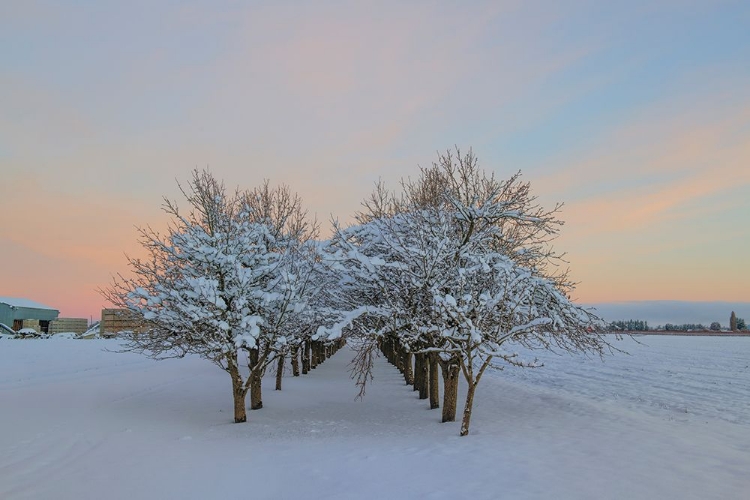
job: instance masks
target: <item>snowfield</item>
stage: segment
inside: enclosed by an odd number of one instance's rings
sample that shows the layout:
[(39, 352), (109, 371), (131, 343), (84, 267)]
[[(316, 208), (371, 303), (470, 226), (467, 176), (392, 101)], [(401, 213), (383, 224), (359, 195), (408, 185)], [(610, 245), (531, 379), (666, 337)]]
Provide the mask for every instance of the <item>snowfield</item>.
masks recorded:
[(510, 369), (489, 373), (478, 387), (470, 436), (459, 438), (459, 423), (440, 424), (440, 410), (430, 411), (393, 368), (380, 357), (373, 382), (363, 401), (353, 401), (357, 392), (346, 371), (352, 352), (345, 348), (305, 377), (285, 377), (283, 391), (275, 392), (270, 374), (264, 382), (264, 409), (249, 412), (246, 424), (233, 424), (230, 377), (207, 361), (195, 358), (157, 362), (134, 354), (116, 354), (117, 340), (0, 340), (0, 499), (325, 498), (406, 498), (735, 499), (748, 498), (750, 483), (750, 338), (640, 337), (641, 346), (629, 339), (617, 344), (631, 353), (601, 360), (536, 352), (546, 366), (538, 369)]
[(533, 370), (507, 369), (497, 374), (502, 377), (572, 395), (581, 395), (596, 401), (645, 412), (668, 420), (698, 421), (709, 419), (750, 425), (750, 337), (739, 337), (677, 336), (642, 335), (613, 344), (626, 350), (627, 354), (604, 357), (604, 361), (565, 353), (559, 355), (546, 351), (522, 352), (525, 358), (537, 358), (544, 363), (545, 368)]

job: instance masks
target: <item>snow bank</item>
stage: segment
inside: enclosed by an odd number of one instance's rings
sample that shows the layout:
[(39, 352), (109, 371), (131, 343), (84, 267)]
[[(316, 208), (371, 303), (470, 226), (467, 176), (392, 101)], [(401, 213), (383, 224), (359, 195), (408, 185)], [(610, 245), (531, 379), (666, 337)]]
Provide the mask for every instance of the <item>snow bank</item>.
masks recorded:
[[(395, 370), (379, 358), (374, 381), (363, 401), (355, 401), (356, 390), (346, 371), (352, 353), (345, 348), (305, 377), (285, 379), (283, 392), (274, 392), (271, 378), (264, 389), (264, 410), (249, 412), (247, 424), (233, 424), (229, 376), (203, 360), (193, 358), (155, 362), (138, 355), (109, 352), (118, 349), (117, 340), (1, 343), (0, 354), (0, 498), (18, 499), (247, 498), (477, 498), (664, 499), (743, 498), (750, 487), (750, 426), (747, 412), (739, 406), (730, 420), (719, 418), (723, 411), (715, 402), (744, 395), (719, 390), (712, 384), (687, 383), (721, 372), (722, 360), (745, 355), (747, 346), (702, 344), (682, 337), (663, 339), (664, 344), (643, 350), (631, 349), (632, 355), (613, 358), (604, 363), (592, 359), (581, 369), (577, 358), (560, 357), (560, 364), (531, 371), (506, 371), (488, 378), (479, 385), (471, 435), (460, 439), (458, 423), (441, 424), (439, 411), (430, 411)], [(690, 412), (693, 418), (669, 418), (674, 412), (659, 413), (626, 397), (606, 396), (630, 368), (632, 381), (645, 377), (637, 386), (644, 400), (664, 398), (661, 370), (679, 368), (689, 356), (695, 357), (677, 383), (687, 399), (717, 408)], [(553, 368), (561, 374), (555, 386)]]

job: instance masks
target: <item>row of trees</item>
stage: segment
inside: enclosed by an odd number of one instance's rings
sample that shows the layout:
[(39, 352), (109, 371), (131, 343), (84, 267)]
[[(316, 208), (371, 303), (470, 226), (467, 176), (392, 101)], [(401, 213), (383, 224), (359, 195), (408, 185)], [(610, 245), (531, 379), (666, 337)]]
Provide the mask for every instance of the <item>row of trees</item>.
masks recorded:
[(708, 330), (708, 327), (702, 324), (674, 324), (668, 323), (664, 325), (664, 331), (693, 331)]
[(474, 154), (445, 153), (415, 180), (403, 180), (399, 191), (390, 191), (380, 183), (349, 228), (336, 223), (330, 240), (318, 241), (318, 229), (301, 207), (301, 201), (285, 187), (271, 188), (268, 183), (257, 189), (227, 195), (223, 185), (206, 172), (195, 172), (188, 189), (182, 190), (192, 210), (184, 216), (172, 201), (165, 200), (165, 209), (173, 221), (165, 236), (148, 229), (141, 230), (141, 242), (150, 254), (148, 259), (129, 259), (132, 277), (120, 276), (104, 294), (111, 302), (140, 314), (149, 326), (149, 333), (129, 338), (129, 348), (154, 357), (183, 356), (191, 352), (210, 360), (229, 373), (232, 380), (236, 422), (245, 422), (245, 393), (251, 392), (251, 408), (261, 408), (260, 381), (269, 363), (277, 362), (277, 389), (286, 358), (291, 358), (294, 374), (301, 351), (303, 368), (311, 348), (334, 350), (347, 338), (355, 351), (352, 372), (362, 397), (372, 376), (373, 359), (380, 350), (404, 372), (405, 378), (434, 409), (440, 407), (439, 372), (444, 380), (443, 421), (455, 420), (459, 372), (468, 384), (460, 434), (468, 434), (476, 388), (488, 367), (537, 366), (535, 361), (521, 360), (507, 345), (603, 353), (608, 346), (599, 332), (599, 319), (568, 299), (573, 288), (560, 257), (549, 245), (563, 223), (557, 217), (559, 205), (548, 211), (540, 207), (518, 174), (503, 182), (479, 169)]
[(170, 225), (165, 235), (148, 228), (140, 228), (140, 242), (148, 254), (147, 258), (128, 258), (132, 274), (119, 277), (103, 294), (111, 303), (137, 313), (148, 326), (148, 333), (130, 335), (127, 348), (158, 359), (196, 354), (213, 362), (230, 375), (234, 400), (234, 422), (246, 422), (245, 397), (250, 391), (252, 409), (263, 408), (261, 379), (272, 362), (277, 363), (277, 389), (281, 388), (284, 360), (291, 357), (294, 374), (298, 372), (300, 355), (303, 374), (324, 360), (338, 344), (315, 337), (313, 325), (325, 321), (326, 309), (308, 305), (325, 302), (326, 276), (316, 262), (318, 228), (302, 208), (300, 198), (285, 187), (273, 188), (267, 183), (256, 189), (228, 194), (224, 186), (207, 171), (195, 171), (187, 188), (180, 187), (190, 207), (189, 213), (182, 213), (175, 202), (165, 199), (164, 210), (170, 217)]
[(624, 321), (623, 320), (613, 321), (609, 324), (609, 331), (625, 331), (629, 332), (644, 331), (649, 331), (650, 329), (647, 321), (641, 320), (634, 320), (630, 320)]
[[(610, 322), (608, 326), (610, 331), (619, 332), (619, 331), (630, 332), (648, 331), (654, 329), (649, 327), (648, 322), (641, 320), (629, 320), (625, 321), (619, 320)], [(656, 330), (673, 331), (720, 331), (722, 327), (719, 322), (713, 322), (707, 327), (702, 324), (694, 324), (690, 323), (684, 324), (676, 324), (666, 323), (663, 327), (659, 326)], [(746, 321), (742, 318), (737, 318), (733, 311), (730, 317), (730, 330), (735, 331), (746, 330)]]
[[(459, 372), (468, 385), (460, 434), (468, 434), (475, 391), (487, 368), (509, 365), (536, 366), (535, 361), (521, 360), (507, 345), (523, 345), (529, 347), (601, 352), (606, 345), (597, 331), (599, 318), (568, 300), (572, 285), (560, 258), (549, 245), (563, 223), (557, 217), (559, 205), (548, 211), (540, 207), (518, 174), (503, 182), (479, 169), (473, 153), (440, 156), (439, 161), (414, 180), (403, 180), (400, 191), (391, 191), (380, 184), (357, 216), (357, 224), (347, 228), (336, 227), (330, 242), (325, 247), (327, 259), (349, 289), (344, 295), (353, 314), (345, 324), (350, 334), (361, 338), (360, 349), (373, 349), (373, 340), (380, 340), (405, 369), (406, 382), (412, 383), (409, 356), (416, 354), (420, 381), (424, 380), (425, 366), (441, 368), (445, 387), (444, 421), (453, 420)], [(437, 407), (437, 384), (432, 384), (431, 408)], [(436, 380), (436, 368), (432, 368), (430, 380)], [(365, 363), (360, 371), (366, 373), (369, 365)]]
[[(674, 324), (668, 323), (662, 328), (666, 331), (721, 331), (723, 326), (718, 322), (712, 322), (708, 327), (702, 324)], [(730, 322), (730, 331), (739, 331), (746, 330), (747, 326), (745, 320), (741, 318), (736, 318), (734, 322)]]

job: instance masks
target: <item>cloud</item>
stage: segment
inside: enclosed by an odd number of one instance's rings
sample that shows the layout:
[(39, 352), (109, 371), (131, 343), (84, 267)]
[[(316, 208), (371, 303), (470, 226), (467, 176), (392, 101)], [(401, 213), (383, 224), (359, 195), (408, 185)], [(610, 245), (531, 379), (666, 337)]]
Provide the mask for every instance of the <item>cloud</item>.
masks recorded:
[[(503, 163), (522, 167), (543, 201), (567, 201), (560, 247), (570, 251), (574, 271), (584, 280), (583, 296), (636, 297), (645, 272), (674, 277), (683, 265), (696, 267), (698, 247), (685, 244), (679, 235), (701, 232), (716, 241), (731, 222), (740, 227), (720, 251), (721, 258), (731, 260), (733, 244), (750, 244), (740, 214), (748, 205), (736, 195), (748, 186), (749, 76), (738, 63), (737, 52), (717, 28), (721, 12), (708, 6), (638, 2), (620, 6), (587, 1), (540, 4), (512, 1), (464, 4), (383, 2), (316, 2), (314, 6), (280, 2), (112, 5), (78, 4), (61, 9), (51, 4), (26, 3), (0, 13), (0, 41), (9, 40), (8, 62), (0, 70), (0, 168), (12, 192), (0, 199), (0, 217), (7, 234), (0, 247), (13, 248), (13, 257), (33, 256), (29, 283), (44, 283), (44, 258), (81, 273), (68, 277), (83, 290), (124, 266), (123, 251), (136, 247), (133, 225), (163, 222), (161, 195), (180, 199), (174, 180), (187, 181), (191, 169), (208, 167), (230, 187), (252, 188), (266, 178), (297, 190), (325, 228), (331, 213), (347, 222), (379, 177), (395, 188), (399, 177), (413, 175), (445, 148), (473, 146), (485, 167), (504, 178)], [(699, 270), (695, 275), (714, 285), (729, 274)], [(680, 289), (651, 286), (666, 298)], [(732, 293), (750, 292), (733, 284)], [(750, 273), (744, 262), (737, 272)], [(648, 239), (650, 246), (633, 244)]]
[(573, 158), (562, 158), (557, 169), (533, 182), (545, 198), (555, 195), (568, 199), (567, 215), (587, 221), (579, 234), (624, 231), (641, 231), (646, 227), (668, 220), (675, 222), (695, 213), (690, 206), (712, 196), (750, 186), (750, 170), (746, 161), (750, 156), (750, 100), (741, 90), (747, 81), (740, 79), (730, 85), (722, 83), (713, 89), (734, 97), (719, 107), (715, 101), (696, 102), (691, 93), (678, 95), (632, 114), (628, 121), (613, 124), (586, 152)]
[[(562, 154), (549, 160), (555, 169), (531, 181), (544, 204), (560, 200), (567, 202), (561, 217), (567, 222), (555, 246), (568, 252), (574, 277), (582, 282), (578, 290), (578, 298), (590, 302), (643, 299), (732, 300), (750, 294), (750, 283), (736, 277), (750, 274), (750, 264), (739, 249), (750, 246), (750, 234), (742, 216), (750, 211), (750, 167), (750, 100), (743, 90), (748, 82), (744, 76), (722, 81), (728, 70), (695, 80), (680, 92), (627, 113), (624, 120), (604, 124), (587, 149)], [(707, 92), (716, 97), (696, 99)]]

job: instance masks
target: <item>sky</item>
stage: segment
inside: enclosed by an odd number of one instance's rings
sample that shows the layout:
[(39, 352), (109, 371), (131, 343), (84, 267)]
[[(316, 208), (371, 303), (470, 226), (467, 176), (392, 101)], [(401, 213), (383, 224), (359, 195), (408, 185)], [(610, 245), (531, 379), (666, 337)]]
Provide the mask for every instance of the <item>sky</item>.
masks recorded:
[(106, 302), (96, 291), (127, 270), (126, 255), (139, 256), (136, 226), (166, 227), (163, 197), (180, 200), (176, 181), (187, 182), (193, 169), (207, 167), (229, 187), (252, 188), (267, 179), (297, 191), (327, 232), (331, 217), (348, 222), (379, 178), (396, 188), (401, 177), (414, 176), (447, 148), (473, 149), (484, 169), (502, 180), (520, 170), (545, 208), (564, 201), (561, 217), (566, 223), (554, 247), (567, 253), (572, 278), (579, 282), (573, 298), (583, 303), (666, 300), (750, 302), (750, 4), (746, 1), (483, 1), (345, 2), (226, 1), (30, 2), (0, 1), (0, 295), (27, 298), (59, 309), (62, 316), (98, 319)]

